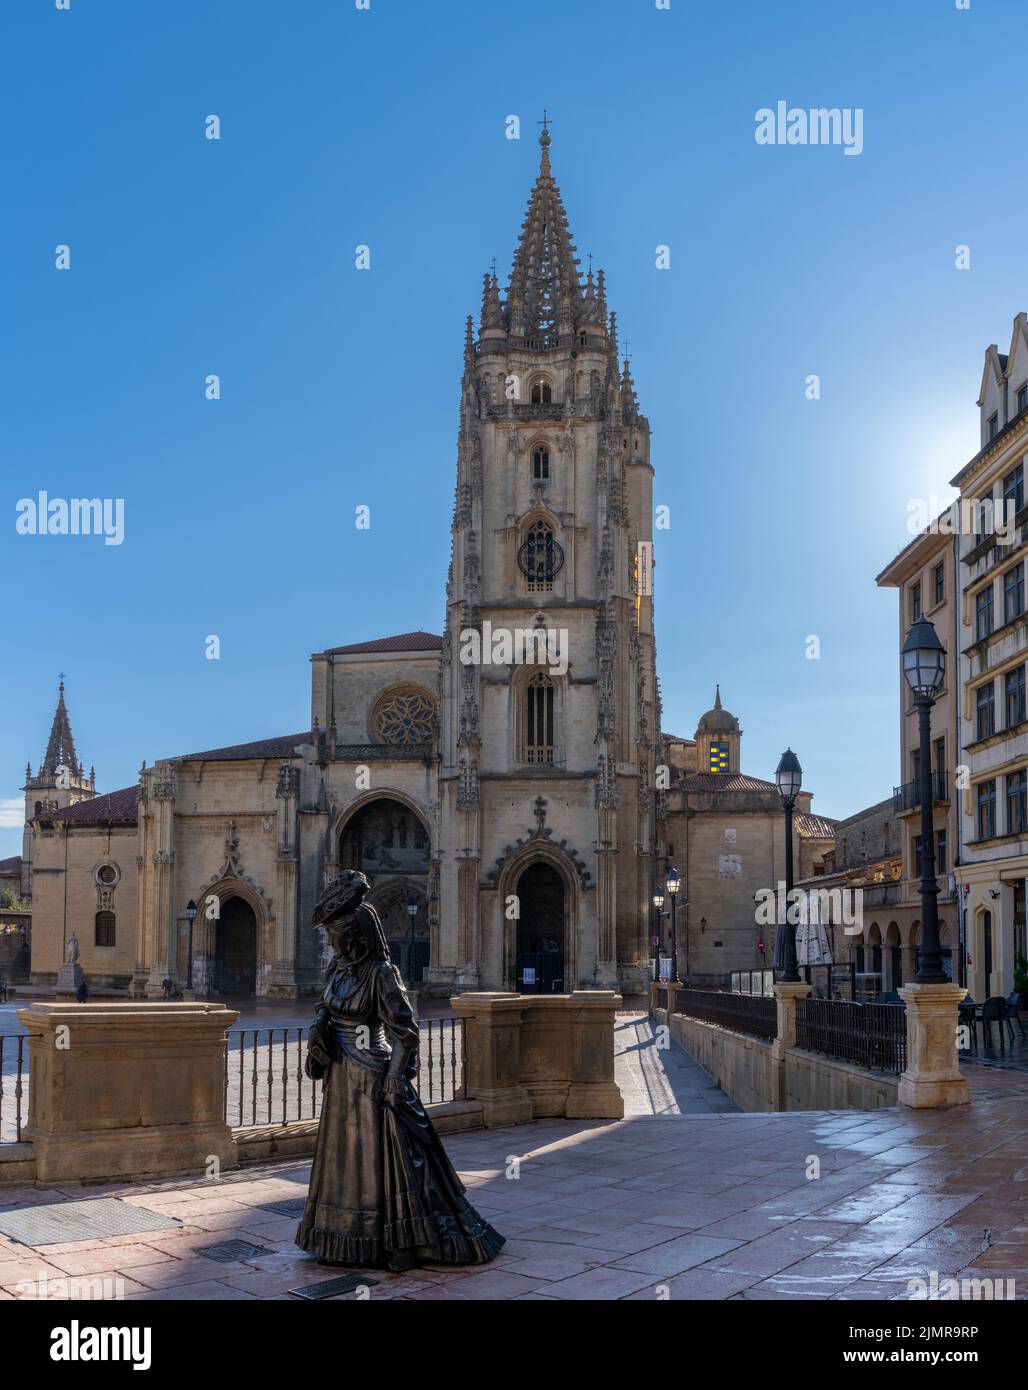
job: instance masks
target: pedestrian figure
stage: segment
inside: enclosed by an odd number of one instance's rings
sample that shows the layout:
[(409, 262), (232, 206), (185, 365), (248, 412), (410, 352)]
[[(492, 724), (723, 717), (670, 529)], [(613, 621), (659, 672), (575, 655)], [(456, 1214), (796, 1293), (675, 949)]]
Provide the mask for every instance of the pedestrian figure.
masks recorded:
[(77, 986), (76, 993), (77, 1001), (81, 1004), (86, 1003), (88, 998), (88, 986), (84, 977)]

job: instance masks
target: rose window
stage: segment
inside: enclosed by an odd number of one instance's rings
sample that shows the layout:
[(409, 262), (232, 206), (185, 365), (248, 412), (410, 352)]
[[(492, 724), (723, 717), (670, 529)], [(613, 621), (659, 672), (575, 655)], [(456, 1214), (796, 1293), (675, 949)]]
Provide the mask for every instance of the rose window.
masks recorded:
[(376, 718), (376, 732), (384, 743), (392, 745), (412, 745), (431, 741), (434, 713), (434, 707), (431, 700), (417, 693), (405, 693), (392, 696), (381, 707)]

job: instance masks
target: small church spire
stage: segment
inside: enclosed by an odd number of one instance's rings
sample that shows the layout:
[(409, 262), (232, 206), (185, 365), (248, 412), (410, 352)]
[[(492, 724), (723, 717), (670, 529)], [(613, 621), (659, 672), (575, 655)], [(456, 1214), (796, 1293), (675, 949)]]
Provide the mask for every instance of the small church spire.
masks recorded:
[(720, 696), (719, 682), (716, 686), (716, 690), (714, 706), (714, 710), (721, 710), (722, 706)]
[(484, 277), (482, 305), (480, 320), (480, 329), (503, 327), (503, 313), (499, 293), (498, 281), (494, 269), (491, 274), (487, 272)]
[(73, 776), (80, 774), (72, 732), (64, 695), (65, 689), (62, 671), (59, 686), (59, 697), (45, 754), (37, 775), (55, 777), (59, 767), (65, 766)]

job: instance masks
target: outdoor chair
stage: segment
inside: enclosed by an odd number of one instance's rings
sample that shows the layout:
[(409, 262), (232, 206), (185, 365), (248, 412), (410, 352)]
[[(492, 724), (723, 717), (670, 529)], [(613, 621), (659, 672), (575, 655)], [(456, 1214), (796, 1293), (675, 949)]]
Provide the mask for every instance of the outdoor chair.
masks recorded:
[(1025, 1038), (1028, 1034), (1026, 1034), (1024, 1023), (1020, 1016), (1020, 996), (1018, 992), (1014, 990), (1007, 998), (1008, 1020), (1012, 1023), (1016, 1023), (1020, 1031), (1021, 1037)]
[(1003, 1027), (1005, 1023), (1012, 1044), (1014, 1040), (1013, 1028), (1009, 1015), (1007, 999), (1001, 996), (994, 996), (987, 999), (982, 1006), (981, 1015), (983, 1030), (987, 1043), (991, 1046), (991, 1026), (994, 1021), (998, 1026), (1001, 1047), (1003, 1044)]
[(977, 1028), (982, 1006), (976, 1003), (972, 998), (968, 997), (959, 1003), (959, 1021), (961, 1025), (966, 1025), (970, 1028), (974, 1046), (977, 1048), (978, 1037)]

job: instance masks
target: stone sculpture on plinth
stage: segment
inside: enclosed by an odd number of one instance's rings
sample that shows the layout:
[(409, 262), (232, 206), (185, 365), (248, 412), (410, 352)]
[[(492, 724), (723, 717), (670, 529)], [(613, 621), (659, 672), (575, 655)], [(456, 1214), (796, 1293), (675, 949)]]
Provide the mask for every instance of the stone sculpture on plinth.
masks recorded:
[(79, 964), (80, 950), (77, 934), (73, 931), (68, 943), (64, 963), (59, 967), (56, 986), (56, 998), (75, 998), (80, 987), (84, 980), (84, 974)]

